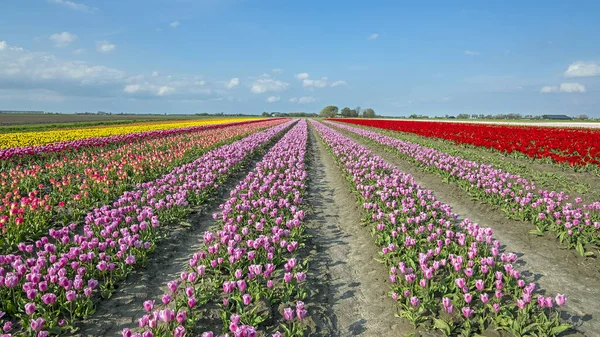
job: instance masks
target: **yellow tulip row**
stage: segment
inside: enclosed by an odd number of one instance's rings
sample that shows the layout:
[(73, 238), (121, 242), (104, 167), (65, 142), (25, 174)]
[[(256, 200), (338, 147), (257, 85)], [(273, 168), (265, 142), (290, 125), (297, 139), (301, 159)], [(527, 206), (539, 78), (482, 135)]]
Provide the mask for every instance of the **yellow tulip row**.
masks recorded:
[(8, 148), (41, 145), (65, 141), (69, 141), (87, 138), (112, 136), (133, 133), (158, 130), (166, 130), (171, 129), (205, 125), (220, 124), (260, 119), (261, 118), (217, 118), (210, 119), (183, 121), (152, 122), (118, 126), (94, 127), (42, 131), (38, 132), (29, 132), (0, 134), (0, 148)]

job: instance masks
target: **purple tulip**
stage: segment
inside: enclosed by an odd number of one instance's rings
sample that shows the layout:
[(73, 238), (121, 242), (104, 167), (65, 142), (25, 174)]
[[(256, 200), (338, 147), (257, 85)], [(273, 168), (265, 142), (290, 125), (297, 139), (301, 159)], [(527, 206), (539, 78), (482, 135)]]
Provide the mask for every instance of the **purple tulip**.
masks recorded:
[(248, 305), (250, 304), (252, 300), (252, 296), (249, 294), (244, 294), (242, 297), (244, 305)]
[(558, 306), (562, 306), (565, 305), (566, 301), (566, 296), (561, 294), (557, 294), (555, 298), (556, 303)]
[(36, 311), (36, 307), (35, 303), (31, 302), (25, 304), (25, 311), (26, 315), (30, 316)]
[(173, 336), (176, 337), (183, 337), (185, 335), (186, 331), (186, 329), (182, 326), (180, 325), (175, 328)]
[(294, 317), (294, 310), (291, 308), (285, 308), (284, 311), (284, 318), (289, 321), (293, 319)]

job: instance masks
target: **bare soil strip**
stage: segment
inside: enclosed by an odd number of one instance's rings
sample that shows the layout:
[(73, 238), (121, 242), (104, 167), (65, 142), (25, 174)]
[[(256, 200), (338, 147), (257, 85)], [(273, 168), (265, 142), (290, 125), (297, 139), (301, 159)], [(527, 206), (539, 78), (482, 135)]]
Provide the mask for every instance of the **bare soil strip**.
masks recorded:
[[(331, 155), (320, 141), (311, 126), (309, 151), (311, 160), (309, 169), (310, 187), (308, 201), (312, 208), (307, 224), (307, 231), (312, 237), (308, 244), (312, 256), (309, 266), (309, 282), (312, 293), (307, 302), (311, 306), (309, 312), (316, 326), (314, 331), (310, 331), (310, 336), (403, 336), (415, 332), (410, 323), (395, 316), (395, 303), (387, 294), (388, 286), (386, 281), (388, 272), (384, 265), (374, 260), (378, 255), (378, 251), (367, 228), (361, 224), (361, 212), (349, 188), (349, 184), (343, 177)], [(430, 332), (420, 334), (426, 336), (438, 336)]]
[[(523, 273), (529, 280), (534, 281), (549, 295), (566, 293), (569, 298), (562, 318), (571, 321), (579, 332), (586, 336), (600, 336), (600, 286), (600, 265), (595, 258), (582, 258), (573, 250), (560, 249), (558, 241), (550, 234), (539, 238), (528, 233), (533, 227), (530, 223), (508, 220), (500, 210), (471, 199), (465, 192), (455, 185), (443, 183), (437, 175), (425, 172), (379, 145), (375, 145), (352, 133), (336, 129), (346, 136), (367, 147), (403, 172), (411, 174), (419, 185), (426, 189), (431, 189), (439, 200), (452, 206), (454, 212), (483, 226), (490, 227), (494, 230), (494, 237), (502, 242), (504, 251), (519, 254), (519, 268), (528, 273)], [(571, 336), (579, 336), (579, 333), (572, 333)]]

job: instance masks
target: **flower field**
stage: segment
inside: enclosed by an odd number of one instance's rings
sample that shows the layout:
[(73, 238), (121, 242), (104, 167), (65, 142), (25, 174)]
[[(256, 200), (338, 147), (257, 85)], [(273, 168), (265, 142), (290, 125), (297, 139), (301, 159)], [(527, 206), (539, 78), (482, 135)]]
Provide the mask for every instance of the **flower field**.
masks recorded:
[(569, 165), (588, 165), (596, 167), (600, 165), (600, 147), (597, 141), (600, 137), (600, 131), (591, 129), (542, 127), (455, 123), (432, 122), (350, 119), (338, 119), (337, 121), (409, 133), (413, 133), (427, 137), (441, 138), (452, 141), (458, 144), (465, 144), (493, 149), (507, 153), (517, 152), (532, 158), (547, 158), (559, 163), (565, 163)]
[(235, 119), (209, 119), (193, 121), (157, 122), (140, 123), (135, 125), (96, 127), (79, 128), (63, 130), (53, 130), (37, 132), (14, 133), (0, 134), (0, 148), (8, 148), (37, 146), (52, 143), (79, 140), (81, 139), (105, 137), (152, 131), (178, 129), (235, 122), (241, 122), (249, 120), (254, 120), (257, 118), (237, 118)]
[[(52, 130), (55, 136), (21, 134), (31, 138), (25, 147), (7, 144), (0, 152), (0, 336), (122, 336), (126, 337), (253, 336), (598, 336), (600, 331), (599, 282), (600, 201), (576, 191), (548, 189), (533, 173), (481, 157), (461, 156), (466, 148), (453, 144), (432, 148), (403, 138), (404, 133), (418, 133), (415, 126), (392, 133), (367, 126), (392, 129), (397, 127), (388, 121), (346, 120), (361, 127), (337, 121), (296, 119), (215, 120), (132, 124), (106, 135), (103, 127), (80, 130)], [(595, 146), (572, 151), (556, 142), (582, 144), (587, 136), (572, 140), (563, 128), (534, 143), (543, 148), (531, 150), (534, 131), (521, 141), (524, 153), (533, 157), (580, 156), (573, 164), (598, 165)], [(548, 162), (538, 162), (551, 170), (564, 170), (568, 185), (594, 173)], [(454, 139), (433, 127), (425, 137), (438, 137), (507, 152), (521, 150), (494, 147), (491, 138), (477, 145)], [(480, 138), (483, 131), (464, 124), (463, 139)], [(510, 158), (516, 162), (532, 160), (521, 155)], [(591, 186), (586, 191), (595, 195), (596, 187)]]

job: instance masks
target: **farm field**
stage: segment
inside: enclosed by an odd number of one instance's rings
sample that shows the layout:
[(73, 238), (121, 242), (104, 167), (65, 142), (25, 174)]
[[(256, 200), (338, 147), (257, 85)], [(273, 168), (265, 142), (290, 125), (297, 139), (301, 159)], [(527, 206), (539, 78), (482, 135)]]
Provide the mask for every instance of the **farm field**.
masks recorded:
[(87, 114), (34, 114), (0, 113), (0, 126), (4, 126), (27, 125), (31, 126), (36, 125), (43, 125), (47, 126), (51, 125), (64, 124), (88, 123), (115, 122), (165, 121), (166, 120), (189, 120), (200, 119), (199, 116), (173, 115), (158, 115), (128, 114), (124, 115), (114, 114), (109, 115)]
[(83, 139), (123, 135), (153, 131), (165, 131), (173, 129), (178, 129), (233, 122), (241, 122), (251, 120), (256, 120), (259, 118), (235, 118), (227, 119), (212, 118), (208, 119), (183, 121), (169, 121), (151, 122), (135, 123), (124, 125), (78, 127), (66, 129), (11, 133), (0, 134), (0, 148), (23, 148), (53, 143), (72, 141)]
[(0, 134), (0, 328), (8, 336), (330, 336), (600, 336), (600, 191), (598, 131), (566, 128), (397, 121), (370, 119), (215, 118), (198, 120), (145, 122), (121, 125)]

